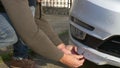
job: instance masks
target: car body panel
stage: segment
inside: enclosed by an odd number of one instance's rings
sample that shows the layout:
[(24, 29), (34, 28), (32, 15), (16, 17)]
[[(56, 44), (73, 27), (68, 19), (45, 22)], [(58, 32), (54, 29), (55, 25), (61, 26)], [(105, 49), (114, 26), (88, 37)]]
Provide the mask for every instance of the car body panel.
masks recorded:
[[(87, 30), (85, 31), (88, 33), (95, 36), (96, 37), (97, 37), (104, 40), (105, 39), (113, 35), (119, 35), (120, 33), (120, 11), (119, 7), (120, 5), (120, 1), (118, 0), (104, 0), (106, 1), (100, 0), (74, 0), (73, 6), (72, 7), (70, 13), (71, 16), (74, 16), (79, 19), (88, 24), (93, 26), (94, 28), (95, 26), (95, 30), (91, 32)], [(110, 3), (112, 4), (109, 4)]]
[[(77, 24), (72, 21), (71, 22), (71, 17), (69, 20), (69, 24), (73, 26), (79, 30), (81, 30), (90, 35), (94, 37), (104, 41), (105, 40), (113, 36), (117, 36), (118, 35), (119, 37), (120, 33), (120, 7), (119, 9), (120, 5), (120, 0), (74, 0), (73, 4), (70, 11), (70, 16), (72, 16), (83, 22), (84, 22), (89, 25), (95, 28), (93, 31), (92, 29), (92, 31), (85, 28)], [(99, 65), (103, 65), (107, 64), (120, 67), (120, 57), (112, 56), (114, 55), (107, 54), (103, 52), (101, 52), (96, 49), (89, 47), (84, 44), (81, 43), (81, 42), (74, 39), (71, 34), (71, 28), (69, 32), (70, 39), (72, 44), (74, 44), (78, 46), (78, 52), (79, 54), (83, 54), (85, 57), (87, 59)]]

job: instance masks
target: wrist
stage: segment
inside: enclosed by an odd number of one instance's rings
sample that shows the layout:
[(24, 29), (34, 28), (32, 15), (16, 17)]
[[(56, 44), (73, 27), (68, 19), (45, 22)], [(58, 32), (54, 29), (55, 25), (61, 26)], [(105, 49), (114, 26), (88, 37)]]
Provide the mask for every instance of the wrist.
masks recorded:
[(60, 44), (56, 47), (61, 50), (64, 49), (65, 49), (65, 44), (63, 43)]
[(66, 58), (65, 59), (66, 55), (67, 54), (63, 54), (63, 55), (59, 61), (62, 63), (64, 63), (64, 62)]

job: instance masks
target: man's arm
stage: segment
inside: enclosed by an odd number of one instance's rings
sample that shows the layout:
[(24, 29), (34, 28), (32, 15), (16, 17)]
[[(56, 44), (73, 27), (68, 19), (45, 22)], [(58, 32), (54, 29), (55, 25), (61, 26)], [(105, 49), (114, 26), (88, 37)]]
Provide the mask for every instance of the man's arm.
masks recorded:
[(63, 53), (58, 49), (57, 48), (51, 41), (47, 36), (42, 30), (38, 28), (35, 22), (30, 9), (28, 5), (28, 1), (26, 0), (1, 0), (10, 19), (15, 29), (18, 34), (29, 47), (37, 53), (42, 55), (51, 59), (56, 60), (58, 61), (63, 55)]
[[(82, 65), (84, 61), (85, 60), (79, 60), (80, 57), (81, 59), (81, 56), (76, 55), (72, 55), (71, 53), (71, 55), (63, 53), (62, 51), (55, 46), (47, 36), (42, 30), (38, 28), (35, 22), (29, 7), (28, 5), (28, 1), (26, 0), (1, 0), (3, 4), (10, 19), (15, 29), (18, 34), (23, 40), (31, 49), (37, 53), (50, 59), (51, 59), (62, 62), (62, 63), (67, 65), (71, 67), (77, 67)], [(58, 46), (61, 45), (60, 43)]]

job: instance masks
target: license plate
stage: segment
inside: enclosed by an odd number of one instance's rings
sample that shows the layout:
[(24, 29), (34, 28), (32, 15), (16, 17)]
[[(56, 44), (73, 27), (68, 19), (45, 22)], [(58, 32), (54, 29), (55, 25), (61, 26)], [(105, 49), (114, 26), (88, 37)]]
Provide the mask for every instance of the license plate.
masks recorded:
[(70, 28), (71, 34), (78, 39), (84, 40), (86, 36), (86, 33), (82, 31), (71, 25)]

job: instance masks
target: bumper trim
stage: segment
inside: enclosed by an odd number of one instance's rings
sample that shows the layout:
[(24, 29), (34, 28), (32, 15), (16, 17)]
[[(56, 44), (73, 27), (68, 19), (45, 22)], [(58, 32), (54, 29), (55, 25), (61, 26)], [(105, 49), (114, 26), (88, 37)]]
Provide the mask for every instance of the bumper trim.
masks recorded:
[(70, 36), (71, 42), (72, 43), (78, 46), (78, 52), (79, 54), (83, 54), (85, 58), (92, 62), (93, 62), (99, 65), (103, 65), (107, 64), (115, 66), (120, 67), (120, 58), (118, 58), (114, 56), (107, 54), (101, 52), (89, 47), (82, 44), (75, 40)]

